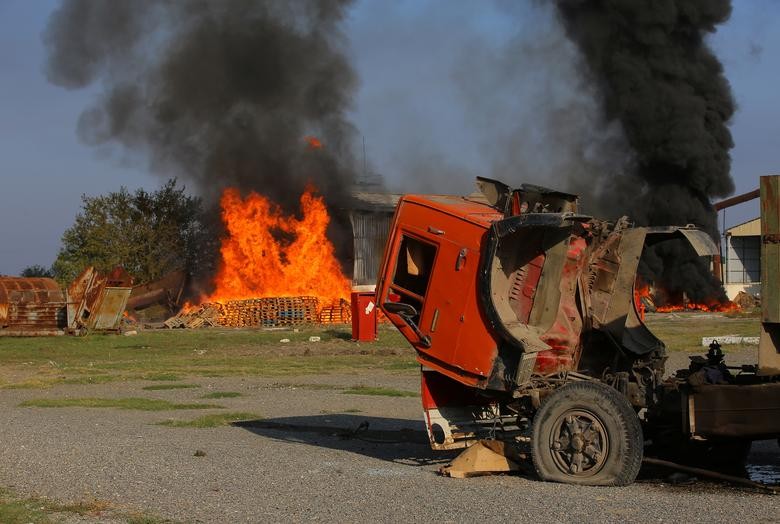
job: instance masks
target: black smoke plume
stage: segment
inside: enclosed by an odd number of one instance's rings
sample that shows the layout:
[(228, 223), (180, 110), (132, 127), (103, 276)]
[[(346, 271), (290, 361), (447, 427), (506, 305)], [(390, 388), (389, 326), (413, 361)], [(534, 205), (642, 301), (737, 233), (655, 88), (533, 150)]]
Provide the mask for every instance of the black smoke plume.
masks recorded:
[[(353, 178), (352, 127), (345, 117), (358, 81), (344, 53), (346, 41), (340, 28), (351, 0), (195, 0), (191, 1), (141, 0), (122, 2), (110, 0), (64, 0), (49, 20), (43, 38), (49, 53), (45, 71), (50, 81), (71, 90), (96, 86), (97, 98), (80, 116), (77, 129), (80, 140), (104, 150), (118, 144), (123, 155), (148, 157), (151, 171), (166, 177), (174, 175), (193, 182), (211, 211), (204, 220), (210, 227), (202, 268), (191, 268), (199, 282), (208, 283), (215, 266), (222, 227), (216, 201), (227, 185), (264, 194), (289, 212), (297, 211), (298, 200), (308, 182), (312, 182), (332, 209), (344, 207)], [(337, 247), (337, 255), (346, 265), (350, 256), (349, 227), (343, 213), (335, 215), (328, 232)]]
[[(633, 168), (627, 179), (603, 192), (601, 205), (629, 215), (644, 225), (696, 224), (717, 237), (717, 216), (710, 203), (712, 198), (725, 196), (733, 192), (734, 187), (730, 172), (730, 150), (734, 143), (727, 125), (736, 108), (720, 63), (704, 39), (731, 15), (731, 2), (725, 0), (557, 0), (558, 13), (570, 38), (580, 49), (590, 78), (597, 87), (602, 108), (607, 120), (620, 122), (633, 155)], [(692, 300), (722, 298), (722, 290), (707, 268), (682, 247), (665, 245), (652, 253), (644, 270), (654, 280), (663, 282), (673, 292), (685, 291)]]
[[(191, 1), (145, 0), (118, 2), (111, 0), (65, 0), (51, 16), (43, 36), (48, 52), (46, 74), (52, 83), (73, 89), (96, 85), (99, 93), (94, 103), (81, 114), (77, 132), (83, 141), (94, 146), (121, 145), (127, 153), (147, 155), (151, 162), (151, 170), (167, 177), (173, 174), (195, 182), (202, 195), (212, 201), (226, 185), (257, 191), (292, 209), (308, 181), (312, 181), (331, 204), (342, 201), (353, 177), (350, 141), (353, 129), (345, 117), (356, 85), (356, 77), (344, 53), (345, 39), (340, 28), (350, 0), (197, 0)], [(316, 136), (324, 146), (320, 148), (307, 147), (306, 136)]]

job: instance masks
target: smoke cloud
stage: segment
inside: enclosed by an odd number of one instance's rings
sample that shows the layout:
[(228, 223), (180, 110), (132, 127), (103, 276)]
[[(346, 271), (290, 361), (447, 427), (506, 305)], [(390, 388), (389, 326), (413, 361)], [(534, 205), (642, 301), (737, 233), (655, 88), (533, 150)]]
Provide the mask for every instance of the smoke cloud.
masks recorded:
[[(606, 119), (619, 122), (633, 154), (635, 167), (628, 174), (635, 182), (630, 192), (621, 191), (621, 185), (612, 186), (602, 196), (645, 225), (696, 224), (717, 238), (717, 216), (710, 202), (712, 198), (725, 196), (733, 192), (734, 186), (730, 173), (732, 138), (727, 125), (735, 110), (732, 94), (721, 64), (706, 44), (705, 36), (730, 17), (730, 0), (605, 1), (557, 0), (558, 11), (569, 36), (582, 53), (587, 68), (586, 73), (598, 90), (600, 103)], [(642, 268), (646, 276), (663, 284), (672, 295), (685, 291), (695, 301), (724, 299), (723, 291), (704, 263), (680, 244), (668, 243), (650, 251)]]
[(657, 225), (694, 223), (716, 234), (716, 215), (710, 204), (712, 198), (725, 196), (733, 192), (734, 187), (730, 172), (730, 150), (734, 143), (727, 125), (735, 110), (735, 104), (721, 64), (706, 44), (705, 36), (730, 17), (730, 0), (605, 1), (557, 0), (558, 11), (569, 36), (581, 52), (587, 67), (585, 73), (597, 88), (599, 100), (606, 120), (619, 122), (634, 157), (635, 168), (630, 174), (637, 183), (630, 194), (605, 192), (605, 197), (630, 200), (622, 205), (642, 224)]
[[(344, 53), (346, 41), (340, 27), (351, 1), (347, 0), (188, 1), (144, 0), (117, 2), (109, 0), (65, 0), (50, 18), (43, 38), (48, 50), (46, 73), (52, 83), (71, 89), (93, 87), (99, 92), (93, 104), (81, 114), (77, 133), (85, 143), (99, 147), (121, 144), (123, 151), (148, 156), (153, 171), (167, 177), (176, 175), (195, 182), (201, 194), (213, 203), (226, 185), (259, 192), (292, 210), (307, 182), (312, 180), (331, 205), (342, 201), (353, 178), (352, 141), (354, 130), (345, 117), (358, 81)], [(322, 149), (307, 145), (307, 135), (316, 136), (323, 144)]]
[(577, 47), (567, 36), (552, 4), (537, 2), (529, 4), (507, 4), (502, 6), (502, 15), (512, 20), (516, 27), (510, 37), (498, 46), (474, 39), (470, 44), (454, 74), (471, 123), (479, 134), (480, 148), (490, 176), (516, 186), (521, 183), (534, 183), (582, 195), (582, 210), (598, 216), (618, 218), (621, 210), (601, 196), (609, 189), (624, 182), (626, 172), (632, 168), (633, 155), (619, 121), (607, 119), (601, 110), (597, 88), (582, 72), (582, 60)]

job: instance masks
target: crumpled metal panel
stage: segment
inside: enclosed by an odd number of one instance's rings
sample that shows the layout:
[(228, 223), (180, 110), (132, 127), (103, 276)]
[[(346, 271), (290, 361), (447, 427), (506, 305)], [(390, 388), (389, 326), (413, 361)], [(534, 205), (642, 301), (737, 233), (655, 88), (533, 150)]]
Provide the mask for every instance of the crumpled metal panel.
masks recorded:
[(128, 309), (140, 310), (155, 304), (161, 304), (171, 309), (176, 308), (180, 303), (187, 277), (184, 270), (179, 269), (168, 273), (159, 279), (146, 283), (133, 286), (131, 294), (127, 304)]
[(89, 267), (68, 287), (67, 302), (67, 319), (68, 329), (72, 332), (80, 332), (96, 330), (117, 330), (128, 299), (132, 290), (132, 279), (123, 268), (115, 268), (110, 274), (101, 274), (93, 267)]
[(679, 231), (689, 242), (699, 257), (700, 256), (714, 256), (719, 255), (719, 250), (709, 234), (705, 233), (704, 231), (693, 229), (679, 229)]
[(65, 295), (55, 280), (45, 278), (0, 277), (0, 335), (62, 335), (65, 327)]
[(655, 226), (643, 228), (646, 232), (648, 239), (648, 245), (673, 238), (678, 234), (687, 240), (698, 256), (715, 256), (720, 254), (719, 249), (712, 239), (706, 232), (696, 229), (692, 226), (683, 227), (675, 226)]

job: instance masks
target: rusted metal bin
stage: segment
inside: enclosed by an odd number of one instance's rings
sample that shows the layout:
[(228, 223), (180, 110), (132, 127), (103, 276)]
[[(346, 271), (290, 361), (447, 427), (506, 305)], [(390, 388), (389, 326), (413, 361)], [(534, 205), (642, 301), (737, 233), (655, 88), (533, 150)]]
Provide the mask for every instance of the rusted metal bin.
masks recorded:
[(0, 336), (21, 336), (62, 335), (66, 326), (65, 294), (55, 280), (47, 278), (26, 278), (1, 276), (0, 281)]
[(119, 266), (107, 274), (98, 272), (94, 267), (87, 267), (76, 280), (69, 285), (67, 296), (67, 323), (69, 331), (75, 334), (85, 334), (91, 331), (119, 331), (120, 322), (132, 289), (132, 280), (128, 273)]

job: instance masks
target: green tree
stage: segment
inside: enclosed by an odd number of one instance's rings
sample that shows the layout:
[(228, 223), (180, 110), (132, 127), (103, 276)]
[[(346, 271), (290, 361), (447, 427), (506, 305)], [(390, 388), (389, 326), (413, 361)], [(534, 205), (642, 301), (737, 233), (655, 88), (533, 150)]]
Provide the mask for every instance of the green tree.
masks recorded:
[(158, 190), (152, 193), (139, 189), (132, 193), (122, 186), (119, 191), (96, 197), (82, 195), (82, 210), (76, 217), (74, 224), (63, 233), (61, 249), (52, 267), (57, 279), (64, 284), (70, 282), (85, 268), (91, 265), (105, 271), (121, 265), (133, 276), (136, 282), (147, 282), (158, 278), (171, 270), (183, 268), (191, 273), (197, 271), (202, 243), (206, 239), (201, 200), (187, 195), (184, 187), (178, 187), (176, 179), (170, 179)]
[(55, 275), (52, 269), (36, 264), (24, 268), (20, 274), (21, 277), (26, 277), (28, 278), (41, 277), (51, 278)]

